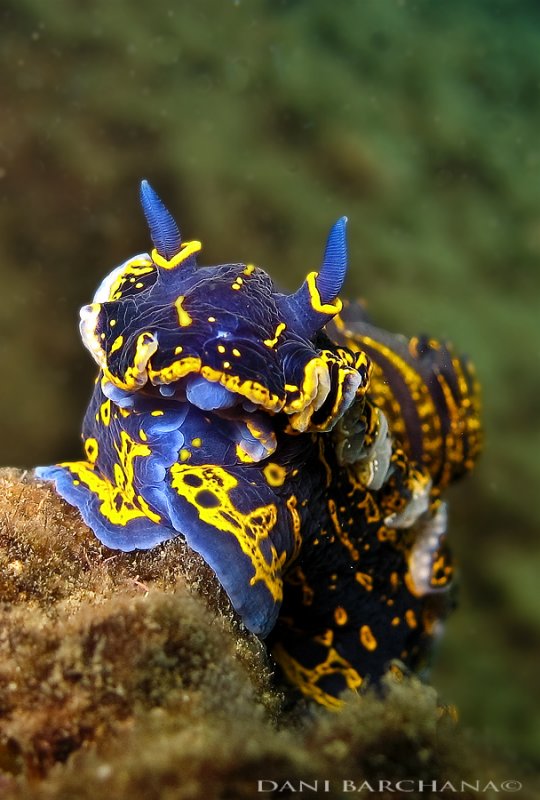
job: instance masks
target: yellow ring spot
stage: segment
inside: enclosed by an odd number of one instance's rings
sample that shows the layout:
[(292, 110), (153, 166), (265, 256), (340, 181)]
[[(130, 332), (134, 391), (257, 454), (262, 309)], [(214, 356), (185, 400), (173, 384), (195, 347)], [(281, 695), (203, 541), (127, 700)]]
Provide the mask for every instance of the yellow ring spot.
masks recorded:
[(85, 452), (88, 460), (93, 464), (96, 462), (98, 456), (99, 448), (98, 441), (94, 438), (87, 438), (84, 445)]
[(286, 469), (282, 466), (274, 462), (270, 462), (263, 468), (263, 473), (269, 485), (275, 487), (283, 486), (287, 473)]
[(377, 648), (378, 644), (376, 639), (372, 632), (371, 628), (367, 625), (363, 625), (360, 630), (360, 640), (363, 646), (368, 650), (373, 651)]
[(336, 624), (342, 626), (346, 624), (348, 620), (348, 616), (346, 611), (342, 606), (337, 606), (334, 612), (334, 617)]

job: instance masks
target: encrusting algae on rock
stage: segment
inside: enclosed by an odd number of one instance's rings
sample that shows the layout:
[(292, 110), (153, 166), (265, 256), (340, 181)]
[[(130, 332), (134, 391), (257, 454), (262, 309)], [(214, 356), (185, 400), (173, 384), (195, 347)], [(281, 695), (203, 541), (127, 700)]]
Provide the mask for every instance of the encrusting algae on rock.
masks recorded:
[(255, 637), (240, 632), (228, 602), (210, 569), (179, 540), (149, 553), (109, 555), (72, 511), (48, 488), (13, 470), (0, 471), (0, 556), (2, 613), (0, 671), (2, 768), (17, 772), (22, 769), (38, 776), (85, 744), (121, 732), (133, 715), (151, 708), (173, 706), (183, 718), (219, 717), (233, 706), (257, 702), (274, 714), (278, 697), (269, 700), (269, 673), (263, 649)]
[[(384, 680), (384, 697), (372, 691), (351, 697), (339, 715), (294, 712), (284, 706), (282, 692), (272, 684), (266, 655), (257, 638), (243, 629), (210, 569), (177, 538), (152, 551), (111, 555), (53, 490), (18, 470), (3, 469), (0, 474), (0, 785), (6, 800), (55, 799), (92, 800), (101, 796), (124, 800), (209, 800), (227, 797), (249, 800), (258, 795), (259, 779), (297, 787), (300, 782), (329, 781), (323, 797), (342, 798), (343, 781), (415, 780), (457, 782), (489, 774), (495, 781), (508, 766), (490, 763), (441, 710), (434, 690), (413, 678)], [(285, 789), (265, 796), (294, 796)], [(464, 799), (478, 795), (464, 791)]]

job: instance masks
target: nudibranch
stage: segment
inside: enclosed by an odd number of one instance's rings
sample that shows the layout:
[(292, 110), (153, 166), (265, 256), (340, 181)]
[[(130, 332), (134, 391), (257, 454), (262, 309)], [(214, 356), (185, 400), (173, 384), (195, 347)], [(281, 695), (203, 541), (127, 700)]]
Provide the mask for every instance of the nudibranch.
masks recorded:
[(263, 269), (244, 262), (199, 268), (200, 241), (183, 241), (175, 220), (148, 183), (141, 182), (141, 201), (153, 244), (152, 253), (136, 255), (112, 271), (99, 286), (91, 304), (81, 309), (80, 336), (100, 368), (83, 426), (84, 459), (36, 469), (38, 477), (55, 482), (57, 492), (75, 507), (103, 545), (120, 550), (148, 549), (180, 535), (216, 574), (247, 629), (264, 638), (284, 675), (306, 696), (333, 709), (340, 707), (342, 691), (377, 681), (395, 661), (415, 670), (422, 663), (446, 613), (453, 569), (446, 541), (446, 507), (441, 490), (473, 466), (481, 445), (478, 383), (469, 361), (456, 355), (450, 345), (425, 337), (404, 338), (374, 327), (360, 304), (343, 304), (339, 298), (347, 269), (346, 218), (339, 219), (330, 231), (320, 268), (310, 272), (301, 287), (291, 294), (281, 292)]

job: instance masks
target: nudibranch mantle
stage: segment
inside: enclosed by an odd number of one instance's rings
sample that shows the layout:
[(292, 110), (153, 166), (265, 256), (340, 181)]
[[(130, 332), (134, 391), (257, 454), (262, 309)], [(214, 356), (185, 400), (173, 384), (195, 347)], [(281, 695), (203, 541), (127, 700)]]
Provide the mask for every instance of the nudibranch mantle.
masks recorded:
[(176, 222), (148, 183), (143, 180), (140, 197), (154, 247), (114, 269), (98, 288), (91, 304), (81, 310), (80, 335), (100, 369), (83, 424), (84, 459), (36, 469), (38, 477), (54, 481), (59, 494), (76, 507), (102, 544), (119, 550), (149, 549), (180, 534), (214, 571), (248, 629), (266, 639), (285, 676), (307, 696), (331, 708), (339, 708), (344, 689), (356, 690), (367, 679), (375, 683), (396, 659), (413, 669), (420, 664), (446, 613), (453, 568), (446, 543), (446, 507), (440, 491), (472, 467), (480, 449), (479, 390), (472, 366), (448, 345), (425, 337), (403, 338), (371, 325), (362, 306), (339, 300), (347, 268), (346, 217), (332, 227), (320, 266), (293, 295), (280, 292), (264, 269), (242, 263), (199, 268), (196, 259), (201, 242), (183, 242)]

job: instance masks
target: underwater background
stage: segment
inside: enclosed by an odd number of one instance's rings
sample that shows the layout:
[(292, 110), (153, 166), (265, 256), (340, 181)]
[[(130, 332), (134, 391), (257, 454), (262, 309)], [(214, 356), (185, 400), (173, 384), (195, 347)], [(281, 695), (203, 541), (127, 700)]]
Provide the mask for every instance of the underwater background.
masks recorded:
[(78, 456), (80, 426), (95, 370), (77, 335), (78, 311), (112, 267), (149, 246), (138, 198), (138, 182), (148, 177), (177, 218), (186, 237), (203, 240), (202, 264), (253, 260), (289, 289), (296, 288), (318, 261), (329, 225), (342, 214), (349, 215), (350, 271), (344, 295), (365, 298), (376, 324), (411, 335), (424, 332), (449, 339), (474, 359), (484, 390), (486, 450), (474, 475), (451, 492), (451, 541), (460, 565), (460, 601), (438, 653), (432, 679), (445, 701), (457, 703), (462, 721), (476, 737), (523, 763), (540, 763), (540, 718), (535, 708), (540, 637), (540, 457), (540, 335), (538, 331), (540, 287), (540, 5), (510, 0), (361, 0), (329, 3), (322, 0), (239, 0), (78, 2), (34, 0), (4, 0), (0, 12), (0, 353), (3, 367), (0, 395), (0, 464), (29, 467)]

